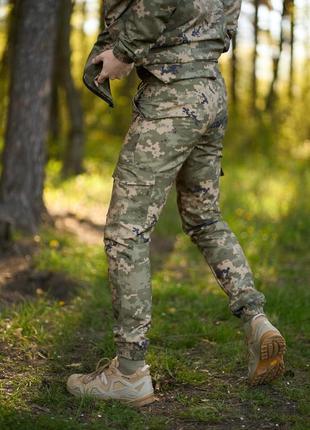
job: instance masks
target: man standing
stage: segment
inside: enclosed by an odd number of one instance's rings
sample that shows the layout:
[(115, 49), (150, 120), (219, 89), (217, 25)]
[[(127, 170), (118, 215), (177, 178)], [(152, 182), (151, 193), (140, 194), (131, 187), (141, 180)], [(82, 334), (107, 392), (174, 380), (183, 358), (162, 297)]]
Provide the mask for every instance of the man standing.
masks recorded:
[(133, 120), (124, 142), (114, 174), (114, 185), (104, 233), (115, 322), (114, 329), (117, 356), (110, 362), (88, 375), (70, 375), (67, 384), (68, 390), (75, 395), (89, 394), (106, 399), (115, 398), (138, 406), (153, 402), (154, 395), (149, 369), (144, 360), (148, 345), (147, 333), (151, 322), (151, 288), (149, 250), (150, 237), (173, 183), (176, 182), (179, 212), (184, 230), (199, 247), (219, 284), (228, 296), (230, 311), (243, 322), (249, 350), (248, 376), (250, 384), (255, 385), (271, 381), (283, 373), (284, 365), (285, 340), (280, 333), (268, 320), (263, 311), (265, 296), (255, 289), (252, 273), (238, 241), (221, 216), (219, 205), (219, 181), (221, 174), (222, 143), (227, 121), (227, 105), (225, 84), (218, 68), (218, 57), (229, 49), (230, 40), (236, 29), (242, 1), (230, 0), (106, 0), (105, 4), (106, 48), (94, 58), (93, 63), (103, 63), (101, 72), (97, 78), (98, 85), (107, 78), (118, 79), (128, 74), (135, 64), (141, 83), (134, 104)]

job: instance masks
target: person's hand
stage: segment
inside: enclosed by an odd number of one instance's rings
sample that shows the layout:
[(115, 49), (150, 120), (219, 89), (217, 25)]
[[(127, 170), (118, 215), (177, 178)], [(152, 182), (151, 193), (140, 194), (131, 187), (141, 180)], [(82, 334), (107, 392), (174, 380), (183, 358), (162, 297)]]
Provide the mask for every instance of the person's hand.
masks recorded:
[(112, 80), (115, 79), (120, 79), (125, 77), (129, 75), (134, 66), (134, 63), (124, 63), (115, 57), (112, 50), (106, 50), (101, 53), (92, 59), (92, 63), (97, 64), (101, 62), (103, 63), (101, 72), (95, 79), (95, 83), (99, 84), (103, 82), (104, 80), (108, 78)]

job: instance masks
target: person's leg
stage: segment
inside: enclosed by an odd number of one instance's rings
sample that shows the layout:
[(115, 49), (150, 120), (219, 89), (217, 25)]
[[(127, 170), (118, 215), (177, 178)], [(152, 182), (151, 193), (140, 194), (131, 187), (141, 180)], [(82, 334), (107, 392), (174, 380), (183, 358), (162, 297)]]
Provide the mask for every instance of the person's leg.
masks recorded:
[(166, 85), (157, 80), (147, 83), (143, 104), (144, 112), (137, 116), (133, 122), (126, 137), (114, 174), (114, 185), (104, 233), (105, 245), (109, 267), (109, 277), (112, 294), (112, 304), (115, 318), (114, 331), (117, 355), (108, 366), (100, 367), (90, 374), (73, 374), (68, 378), (67, 387), (71, 393), (78, 396), (88, 394), (102, 398), (112, 398), (128, 401), (139, 406), (154, 401), (154, 393), (148, 365), (141, 367), (148, 345), (147, 333), (151, 320), (151, 295), (149, 249), (150, 235), (157, 221), (166, 199), (170, 188), (179, 170), (198, 140), (204, 124), (197, 120), (196, 110), (199, 106), (190, 104), (196, 100), (197, 91), (196, 87), (197, 81), (191, 81), (185, 85), (181, 84)]
[(148, 346), (148, 340), (146, 335), (151, 323), (151, 305), (152, 301), (151, 288), (149, 252), (150, 234), (154, 228), (176, 175), (198, 139), (198, 130), (194, 131), (195, 123), (192, 118), (173, 118), (148, 120), (139, 115), (133, 123), (125, 140), (114, 175), (114, 184), (104, 232), (105, 244), (109, 267), (109, 279), (112, 292), (112, 302), (115, 319), (114, 332), (118, 356), (133, 360), (143, 360)]
[(222, 142), (226, 124), (225, 105), (213, 124), (193, 150), (180, 171), (177, 178), (178, 205), (184, 231), (189, 235), (194, 243), (200, 248), (219, 284), (228, 296), (230, 308), (234, 315), (241, 318), (245, 321), (257, 314), (263, 312), (263, 305), (265, 301), (264, 295), (255, 289), (251, 270), (241, 247), (236, 237), (222, 217), (219, 205), (219, 184), (221, 172)]
[(265, 300), (265, 296), (255, 288), (251, 271), (241, 247), (236, 237), (222, 218), (219, 205), (219, 181), (221, 173), (222, 142), (226, 124), (226, 112), (225, 99), (221, 104), (220, 98), (216, 117), (198, 143), (182, 167), (177, 178), (178, 205), (184, 230), (199, 247), (206, 259), (219, 284), (228, 296), (230, 308), (234, 315), (243, 320), (248, 347), (248, 381), (253, 385), (267, 383), (282, 375), (284, 371), (283, 355), (286, 349), (285, 340), (279, 331), (268, 320), (264, 314), (263, 307)]

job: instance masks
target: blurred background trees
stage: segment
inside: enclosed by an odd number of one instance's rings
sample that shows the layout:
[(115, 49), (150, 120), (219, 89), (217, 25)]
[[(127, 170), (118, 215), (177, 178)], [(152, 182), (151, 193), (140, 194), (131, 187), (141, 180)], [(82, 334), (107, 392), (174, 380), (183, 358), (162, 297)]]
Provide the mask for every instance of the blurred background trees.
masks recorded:
[(53, 87), (53, 100), (50, 119), (52, 136), (56, 141), (60, 135), (60, 123), (61, 123), (59, 103), (61, 99), (61, 92), (65, 101), (69, 123), (67, 137), (67, 143), (64, 155), (62, 172), (64, 176), (78, 174), (83, 171), (84, 141), (84, 117), (80, 91), (78, 89), (71, 71), (71, 58), (72, 52), (70, 40), (71, 30), (71, 21), (74, 5), (71, 0), (63, 0), (60, 5), (58, 18), (57, 41), (55, 55)]
[(44, 209), (43, 192), (45, 152), (44, 148), (48, 127), (52, 74), (54, 64), (53, 55), (55, 48), (58, 6), (59, 2), (54, 0), (48, 0), (39, 3), (35, 0), (18, 0), (11, 4), (12, 8), (10, 19), (8, 40), (3, 60), (10, 78), (9, 96), (2, 170), (0, 189), (0, 229), (5, 238), (8, 234), (8, 225), (15, 225), (30, 231), (35, 232)]
[[(104, 25), (102, 12), (104, 0), (47, 0), (43, 2), (32, 0), (0, 0), (0, 128), (1, 132), (0, 145), (2, 154), (0, 192), (0, 234), (3, 238), (9, 236), (10, 225), (29, 231), (35, 231), (46, 212), (43, 200), (45, 166), (57, 166), (57, 178), (68, 178), (82, 173), (101, 163), (114, 164), (121, 141), (130, 121), (131, 99), (138, 80), (134, 72), (126, 80), (113, 82), (113, 91), (117, 107), (113, 111), (83, 87), (81, 78), (84, 62), (100, 28)], [(233, 40), (230, 52), (221, 59), (221, 65), (229, 92), (231, 113), (229, 130), (227, 136), (234, 153), (250, 149), (253, 154), (271, 154), (271, 150), (284, 158), (303, 151), (308, 155), (309, 137), (309, 121), (305, 106), (309, 97), (309, 2), (305, 0), (249, 0), (243, 2), (238, 33)], [(281, 138), (277, 139), (272, 133), (278, 133)]]

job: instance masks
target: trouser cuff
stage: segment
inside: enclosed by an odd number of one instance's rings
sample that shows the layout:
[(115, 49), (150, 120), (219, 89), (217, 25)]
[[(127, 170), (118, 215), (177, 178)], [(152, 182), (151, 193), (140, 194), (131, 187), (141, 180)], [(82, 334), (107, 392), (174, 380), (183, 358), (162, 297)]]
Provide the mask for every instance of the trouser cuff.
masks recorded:
[(149, 341), (148, 340), (144, 340), (138, 343), (116, 343), (117, 355), (121, 357), (127, 358), (131, 360), (139, 361), (141, 360), (145, 360), (145, 357), (149, 343)]
[(263, 307), (265, 303), (265, 298), (264, 294), (256, 290), (250, 292), (248, 291), (231, 301), (230, 306), (231, 311), (236, 317), (241, 318), (244, 322), (248, 321), (256, 315), (260, 313), (264, 313)]
[(255, 307), (251, 308), (244, 308), (240, 316), (240, 317), (243, 322), (247, 322), (253, 318), (255, 316), (259, 314), (264, 314), (264, 310), (263, 307)]

